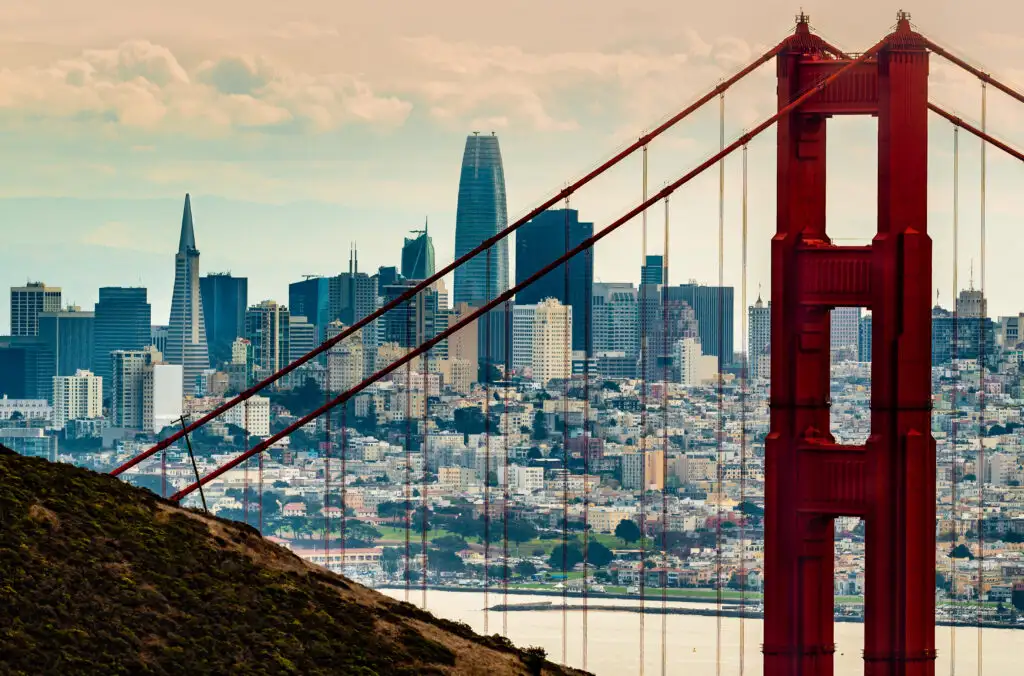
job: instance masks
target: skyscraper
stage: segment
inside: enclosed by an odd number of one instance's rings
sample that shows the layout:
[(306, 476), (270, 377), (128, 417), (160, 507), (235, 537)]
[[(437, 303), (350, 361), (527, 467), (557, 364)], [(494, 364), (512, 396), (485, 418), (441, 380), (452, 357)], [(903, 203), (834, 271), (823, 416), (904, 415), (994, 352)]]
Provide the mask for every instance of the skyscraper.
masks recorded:
[(660, 255), (647, 255), (641, 271), (641, 285), (652, 284), (659, 285), (665, 283), (664, 278), (664, 258)]
[(288, 309), (271, 300), (266, 300), (249, 308), (246, 315), (246, 337), (251, 343), (254, 367), (258, 378), (262, 379), (278, 371), (289, 363), (290, 353), (290, 314)]
[(24, 287), (12, 287), (10, 291), (11, 336), (36, 336), (38, 332), (38, 314), (45, 312), (59, 312), (61, 307), (61, 289), (57, 287), (47, 287), (43, 282), (30, 282)]
[(733, 309), (734, 293), (733, 287), (705, 286), (693, 282), (665, 289), (665, 297), (670, 300), (682, 300), (694, 310), (703, 354), (721, 357), (719, 367), (723, 368), (732, 363), (734, 344), (734, 313)]
[(104, 397), (109, 396), (113, 385), (111, 366), (111, 353), (115, 351), (138, 351), (151, 344), (151, 307), (147, 300), (147, 289), (139, 287), (101, 287), (99, 291), (99, 299), (95, 306), (94, 319), (94, 349), (91, 371), (103, 379)]
[(210, 367), (210, 362), (199, 281), (199, 265), (200, 253), (196, 247), (190, 198), (186, 193), (182, 219), (179, 248), (175, 258), (175, 278), (170, 317), (167, 350), (165, 357), (167, 364), (183, 366), (184, 390), (190, 392), (199, 374)]
[(412, 231), (417, 237), (411, 239), (405, 237), (401, 259), (401, 275), (407, 279), (424, 280), (435, 273), (435, 257), (433, 244), (428, 232), (426, 220), (422, 231)]
[[(521, 227), (516, 234), (516, 283), (519, 284), (556, 259), (578, 245), (593, 234), (593, 224), (580, 221), (576, 210), (558, 209), (545, 211)], [(537, 304), (547, 298), (554, 298), (573, 307), (572, 350), (587, 350), (587, 322), (593, 287), (593, 257), (582, 253), (547, 274), (517, 294), (515, 302), (525, 304)], [(568, 298), (566, 294), (566, 265), (568, 269)], [(566, 226), (568, 226), (568, 241), (566, 241)]]
[(327, 327), (336, 317), (331, 317), (331, 300), (330, 296), (331, 280), (326, 277), (308, 277), (302, 281), (289, 283), (289, 292), (288, 305), (290, 310), (294, 315), (303, 316), (315, 326), (317, 345), (325, 339)]
[[(358, 271), (358, 252), (354, 247), (350, 253), (349, 271), (329, 279), (330, 316), (332, 320), (340, 320), (345, 326), (350, 326), (373, 312), (377, 307), (378, 289), (382, 286), (378, 280), (379, 275), (371, 276)], [(365, 375), (373, 374), (378, 342), (378, 322), (374, 322), (362, 332), (365, 367)]]
[(748, 349), (747, 362), (748, 374), (752, 377), (759, 372), (759, 363), (762, 358), (768, 355), (771, 337), (771, 301), (766, 305), (759, 294), (755, 305), (748, 307)]
[(38, 317), (39, 336), (53, 354), (55, 367), (54, 376), (73, 376), (80, 370), (88, 371), (91, 367), (94, 350), (94, 312), (82, 312), (78, 307), (72, 306), (63, 311), (40, 313)]
[[(461, 169), (456, 220), (455, 257), (461, 257), (507, 226), (507, 208), (504, 175), (498, 139), (494, 134), (488, 136), (475, 133), (467, 137)], [(454, 277), (454, 303), (465, 303), (477, 308), (509, 288), (509, 264), (507, 238), (495, 244), (490, 253), (482, 253), (456, 269)], [(496, 362), (502, 361), (504, 353), (504, 311), (499, 309), (490, 314), (479, 330), (481, 358)]]
[(202, 303), (202, 314), (207, 333), (211, 363), (214, 367), (231, 359), (231, 346), (235, 339), (244, 335), (245, 323), (245, 313), (248, 306), (247, 299), (247, 277), (234, 277), (229, 273), (215, 273), (200, 278), (200, 292)]
[(861, 307), (836, 307), (831, 310), (830, 317), (830, 338), (832, 361), (851, 361), (857, 359), (860, 325)]

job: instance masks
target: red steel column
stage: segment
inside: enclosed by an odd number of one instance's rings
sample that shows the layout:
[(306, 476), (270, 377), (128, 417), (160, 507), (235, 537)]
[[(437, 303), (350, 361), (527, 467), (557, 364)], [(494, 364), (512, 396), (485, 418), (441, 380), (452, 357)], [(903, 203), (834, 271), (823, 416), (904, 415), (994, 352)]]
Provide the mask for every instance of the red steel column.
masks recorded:
[(935, 444), (931, 434), (931, 241), (927, 233), (927, 98), (928, 54), (922, 37), (912, 32), (907, 19), (902, 17), (889, 45), (878, 57), (879, 135), (878, 233), (873, 242), (872, 434), (868, 443), (868, 499), (865, 611), (865, 673), (871, 676), (934, 676), (935, 569)]
[[(795, 111), (778, 122), (777, 232), (772, 241), (771, 426), (766, 445), (765, 602), (764, 672), (766, 676), (832, 676), (833, 630), (833, 519), (800, 511), (801, 485), (817, 479), (800, 474), (798, 449), (807, 436), (829, 439), (830, 327), (828, 309), (801, 303), (798, 257), (802, 241), (825, 240), (826, 118)], [(788, 49), (778, 55), (778, 107), (786, 106), (799, 92), (799, 55), (816, 40), (801, 21)]]

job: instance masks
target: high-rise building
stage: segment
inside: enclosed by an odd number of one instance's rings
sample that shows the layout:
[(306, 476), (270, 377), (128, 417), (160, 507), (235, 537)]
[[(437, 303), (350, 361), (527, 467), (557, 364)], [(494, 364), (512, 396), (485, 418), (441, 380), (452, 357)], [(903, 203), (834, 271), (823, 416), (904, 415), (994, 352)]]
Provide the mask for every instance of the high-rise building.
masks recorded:
[(630, 282), (616, 283), (594, 283), (592, 293), (591, 323), (592, 327), (592, 352), (598, 358), (599, 372), (606, 377), (635, 377), (637, 359), (639, 355), (639, 297), (637, 288)]
[[(358, 270), (358, 251), (354, 247), (350, 253), (349, 272), (330, 278), (329, 294), (330, 298), (330, 315), (332, 320), (337, 319), (347, 326), (351, 326), (376, 310), (378, 301), (379, 276), (370, 276)], [(364, 350), (364, 376), (373, 374), (378, 342), (378, 330), (382, 330), (383, 322), (377, 321), (362, 331)]]
[(732, 362), (734, 350), (734, 288), (728, 287), (706, 286), (692, 282), (678, 286), (668, 287), (664, 290), (664, 297), (669, 300), (682, 300), (693, 310), (702, 347), (704, 354), (720, 357), (719, 365), (723, 368)]
[(537, 305), (534, 314), (532, 338), (532, 367), (534, 380), (545, 386), (551, 379), (566, 379), (571, 376), (572, 362), (571, 340), (572, 312), (571, 306), (565, 305), (550, 297)]
[(316, 333), (315, 337), (318, 344), (325, 339), (327, 327), (333, 319), (337, 319), (331, 313), (331, 280), (326, 277), (307, 277), (305, 280), (289, 284), (289, 292), (288, 305), (291, 312), (295, 315), (306, 317), (308, 321), (314, 325)]
[(234, 277), (229, 273), (216, 273), (201, 277), (199, 282), (202, 305), (202, 314), (208, 340), (211, 365), (217, 366), (230, 360), (231, 345), (236, 338), (244, 335), (244, 323), (245, 313), (248, 306), (247, 286), (248, 280), (243, 277)]
[(830, 313), (830, 337), (832, 360), (836, 361), (853, 360), (857, 358), (860, 329), (861, 307), (834, 307)]
[(164, 325), (155, 325), (151, 327), (151, 343), (162, 355), (166, 348), (168, 337), (168, 327)]
[(407, 279), (424, 280), (433, 275), (435, 271), (435, 256), (433, 243), (428, 233), (428, 228), (426, 220), (423, 230), (411, 231), (418, 236), (414, 238), (405, 238), (402, 250), (401, 261), (401, 275)]
[(200, 253), (196, 246), (190, 196), (186, 193), (178, 251), (175, 257), (175, 278), (170, 316), (167, 348), (164, 358), (168, 364), (183, 366), (184, 385), (189, 391), (199, 374), (210, 367), (210, 360), (199, 279), (200, 263)]
[(315, 325), (309, 322), (305, 316), (290, 314), (289, 319), (289, 362), (300, 358), (314, 349), (318, 344)]
[(664, 468), (664, 450), (656, 450), (652, 449), (644, 452), (635, 451), (623, 454), (621, 458), (622, 466), (622, 484), (625, 489), (632, 490), (663, 490), (665, 481)]
[(987, 301), (980, 290), (973, 289), (973, 282), (970, 288), (961, 290), (958, 296), (956, 304), (957, 313), (960, 318), (978, 318), (987, 317)]
[(955, 316), (949, 310), (936, 306), (932, 312), (932, 365), (946, 364), (954, 360), (979, 360), (983, 357), (986, 365), (991, 367), (995, 360), (995, 323), (989, 318)]
[(523, 375), (527, 369), (532, 369), (533, 361), (533, 339), (534, 321), (538, 305), (515, 304), (512, 309), (512, 357), (511, 361), (512, 369), (519, 375)]
[(62, 311), (40, 313), (38, 317), (39, 337), (53, 354), (55, 367), (54, 376), (72, 376), (80, 370), (88, 371), (91, 367), (94, 350), (94, 312), (84, 312), (76, 306), (70, 306)]
[[(327, 353), (327, 378), (329, 391), (333, 393), (345, 392), (363, 380), (364, 366), (363, 343), (360, 330), (351, 335), (339, 344), (332, 347)], [(335, 320), (328, 325), (326, 337), (330, 339), (340, 334), (346, 327), (339, 321)]]
[(54, 354), (38, 336), (0, 336), (0, 396), (7, 396), (12, 399), (33, 399), (50, 401), (52, 397), (52, 386), (55, 369)]
[(112, 379), (111, 392), (111, 422), (113, 427), (118, 428), (143, 430), (144, 426), (144, 403), (145, 395), (144, 386), (147, 367), (162, 361), (162, 355), (149, 345), (140, 350), (116, 350), (110, 354)]
[(61, 308), (61, 287), (47, 287), (43, 282), (31, 282), (23, 287), (11, 287), (10, 292), (10, 302), (11, 336), (38, 336), (38, 317), (40, 313), (49, 312), (59, 312)]
[(151, 307), (147, 300), (147, 289), (138, 287), (101, 287), (99, 291), (99, 300), (95, 306), (94, 331), (94, 351), (91, 371), (103, 379), (104, 393), (105, 398), (110, 395), (113, 384), (111, 368), (111, 353), (115, 351), (139, 351), (148, 345), (152, 344)]
[(253, 365), (258, 379), (264, 378), (278, 371), (289, 363), (290, 353), (290, 314), (288, 308), (269, 299), (249, 308), (246, 315), (246, 337), (251, 344)]
[(860, 322), (860, 326), (858, 348), (858, 362), (868, 362), (872, 361), (872, 315), (870, 312), (861, 317)]
[(641, 270), (641, 285), (649, 284), (660, 285), (665, 283), (664, 276), (664, 258), (660, 255), (647, 255)]
[(765, 304), (759, 294), (755, 304), (748, 308), (748, 345), (747, 364), (748, 372), (752, 377), (759, 372), (759, 365), (761, 358), (769, 355), (771, 336), (771, 301)]
[(79, 370), (73, 375), (53, 377), (54, 401), (53, 405), (54, 417), (54, 428), (63, 429), (70, 420), (98, 418), (102, 416), (102, 380), (87, 370)]
[[(384, 324), (383, 342), (391, 342), (407, 348), (413, 348), (434, 337), (448, 326), (448, 310), (446, 306), (447, 293), (442, 280), (438, 280), (435, 284), (389, 311), (382, 319)], [(400, 297), (419, 282), (414, 280), (403, 279), (382, 288), (383, 303), (388, 303)], [(442, 341), (431, 350), (431, 358), (442, 359), (447, 356), (447, 341)]]
[[(500, 149), (497, 137), (475, 133), (467, 137), (461, 168), (456, 219), (455, 258), (465, 254), (507, 227), (507, 211), (505, 185)], [(454, 275), (454, 302), (480, 307), (509, 288), (509, 260), (507, 239), (502, 239), (487, 253), (482, 253), (456, 269)], [(483, 321), (478, 333), (481, 359), (497, 362), (503, 361), (505, 332), (503, 311), (495, 310)]]
[[(516, 284), (520, 284), (540, 270), (593, 235), (593, 223), (581, 222), (577, 211), (573, 209), (546, 210), (516, 231)], [(573, 311), (572, 345), (574, 350), (587, 350), (587, 323), (593, 285), (593, 257), (581, 253), (517, 293), (515, 302), (527, 305), (536, 304), (549, 297), (571, 306)], [(566, 273), (568, 272), (568, 296), (566, 292)]]
[(179, 365), (171, 365), (158, 360), (143, 367), (142, 385), (143, 401), (142, 428), (145, 432), (157, 434), (166, 427), (174, 426), (181, 419), (183, 408), (183, 367)]
[(703, 354), (700, 339), (689, 337), (675, 341), (673, 348), (673, 371), (678, 382), (685, 386), (697, 386), (710, 379), (714, 378), (717, 372), (717, 359), (713, 356)]

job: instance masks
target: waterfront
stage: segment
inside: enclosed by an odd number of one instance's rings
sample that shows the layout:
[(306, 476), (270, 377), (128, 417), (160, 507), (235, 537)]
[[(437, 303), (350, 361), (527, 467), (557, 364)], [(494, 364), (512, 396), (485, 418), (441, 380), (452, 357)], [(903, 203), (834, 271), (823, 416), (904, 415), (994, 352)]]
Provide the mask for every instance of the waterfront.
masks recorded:
[[(740, 619), (710, 617), (678, 614), (658, 615), (644, 615), (645, 655), (645, 674), (660, 674), (662, 619), (668, 636), (666, 673), (690, 676), (716, 676), (716, 646), (721, 646), (722, 674), (740, 674)], [(439, 616), (468, 623), (476, 632), (501, 633), (507, 621), (507, 634), (518, 646), (543, 646), (551, 659), (562, 662), (562, 638), (563, 616), (559, 599), (548, 596), (516, 595), (510, 604), (553, 602), (553, 610), (500, 612), (483, 610), (502, 602), (501, 591), (485, 594), (427, 590), (427, 608)], [(640, 631), (641, 615), (607, 610), (590, 610), (587, 615), (588, 661), (583, 663), (583, 618), (581, 610), (570, 610), (566, 616), (566, 663), (601, 676), (639, 673)], [(961, 627), (939, 627), (936, 634), (938, 654), (936, 673), (950, 673), (951, 639), (955, 636), (956, 672), (966, 674), (978, 673), (977, 628)], [(1024, 647), (1024, 632), (991, 628), (983, 630), (983, 664), (987, 674), (1011, 674), (1019, 672), (1019, 653)], [(861, 676), (862, 672), (863, 625), (856, 623), (836, 623), (835, 676)], [(744, 619), (743, 624), (744, 656), (744, 675), (754, 676), (762, 673), (760, 649), (764, 627), (759, 619)], [(639, 602), (627, 599), (600, 599), (601, 606), (635, 607)], [(405, 600), (405, 589), (382, 589), (383, 594)], [(410, 592), (409, 601), (419, 606), (423, 594), (418, 587)], [(707, 604), (671, 601), (671, 605), (707, 608)], [(648, 605), (660, 607), (660, 601), (647, 601)], [(578, 605), (580, 599), (571, 599), (569, 604)], [(720, 625), (721, 641), (716, 640)]]

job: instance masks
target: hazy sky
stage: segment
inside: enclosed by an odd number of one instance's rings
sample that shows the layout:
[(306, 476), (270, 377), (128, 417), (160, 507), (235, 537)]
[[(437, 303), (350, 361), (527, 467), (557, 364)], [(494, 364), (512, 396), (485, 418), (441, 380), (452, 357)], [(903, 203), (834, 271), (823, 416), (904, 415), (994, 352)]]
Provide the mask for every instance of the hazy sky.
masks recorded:
[[(439, 263), (451, 261), (459, 166), (466, 133), (497, 131), (504, 156), (510, 221), (700, 94), (790, 32), (797, 4), (779, 2), (705, 3), (653, 0), (640, 4), (608, 0), (414, 1), (126, 0), (4, 0), (0, 7), (0, 286), (20, 285), (30, 278), (63, 287), (66, 299), (91, 310), (99, 285), (147, 285), (155, 324), (167, 322), (183, 196), (191, 191), (203, 272), (228, 270), (250, 278), (250, 301), (287, 298), (287, 283), (309, 273), (333, 274), (345, 269), (350, 241), (358, 241), (363, 269), (397, 263), (403, 235), (429, 217)], [(1024, 82), (1024, 3), (928, 1), (909, 9), (919, 30), (1009, 82)], [(875, 170), (874, 121), (842, 118), (830, 126), (830, 232), (867, 240), (874, 230)], [(991, 312), (1008, 315), (1024, 309), (1014, 268), (1024, 251), (1018, 233), (1024, 206), (1021, 165), (993, 150), (989, 152), (988, 221), (988, 288)], [(673, 198), (671, 218), (671, 281), (717, 281), (717, 171), (712, 171)], [(952, 293), (951, 222), (952, 129), (933, 119), (929, 228), (936, 241), (935, 282), (947, 306)], [(767, 243), (774, 226), (774, 133), (768, 132), (750, 146), (750, 295), (768, 280)], [(894, 25), (896, 4), (867, 0), (859, 3), (804, 2), (816, 31), (848, 50), (865, 49)], [(652, 191), (718, 148), (718, 106), (711, 106), (650, 148)], [(639, 158), (573, 199), (582, 217), (602, 226), (638, 201), (641, 187)], [(961, 163), (961, 280), (966, 284), (972, 256), (979, 279), (978, 143), (963, 136)], [(773, 112), (775, 70), (767, 65), (726, 98), (727, 140)], [(596, 276), (603, 281), (638, 280), (641, 251), (639, 222), (605, 240), (596, 253)], [(932, 99), (971, 120), (980, 116), (980, 86), (934, 57)], [(739, 157), (727, 163), (726, 282), (739, 285)], [(989, 97), (989, 129), (1020, 147), (1024, 145), (1020, 105), (993, 91)], [(661, 253), (664, 213), (650, 214), (650, 253)], [(0, 334), (10, 329), (7, 293), (0, 295)]]

